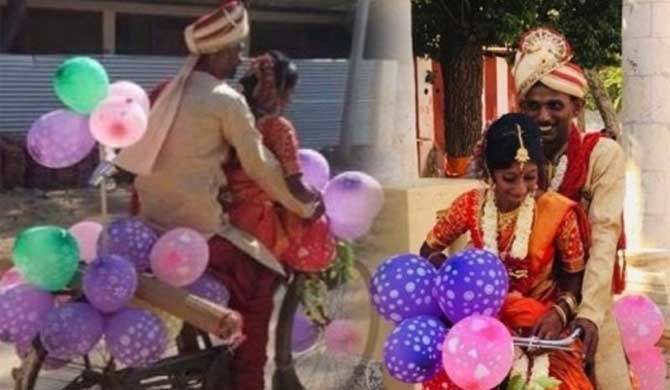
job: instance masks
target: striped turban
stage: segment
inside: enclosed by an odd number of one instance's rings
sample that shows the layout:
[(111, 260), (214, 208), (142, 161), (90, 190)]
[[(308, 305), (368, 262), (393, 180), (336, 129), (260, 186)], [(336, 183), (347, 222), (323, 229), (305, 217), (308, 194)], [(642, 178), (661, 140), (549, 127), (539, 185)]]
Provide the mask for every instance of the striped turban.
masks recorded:
[(587, 83), (581, 68), (570, 61), (573, 55), (570, 45), (563, 35), (554, 30), (544, 27), (539, 27), (526, 32), (521, 38), (515, 60), (513, 74), (518, 96), (523, 97), (535, 84), (539, 82), (554, 90), (579, 98), (584, 99)]
[(231, 45), (239, 42), (245, 39), (249, 32), (249, 25), (247, 12), (243, 4), (237, 1), (228, 1), (216, 10), (202, 17), (185, 29), (184, 36), (189, 51), (194, 54), (211, 54), (219, 51)]

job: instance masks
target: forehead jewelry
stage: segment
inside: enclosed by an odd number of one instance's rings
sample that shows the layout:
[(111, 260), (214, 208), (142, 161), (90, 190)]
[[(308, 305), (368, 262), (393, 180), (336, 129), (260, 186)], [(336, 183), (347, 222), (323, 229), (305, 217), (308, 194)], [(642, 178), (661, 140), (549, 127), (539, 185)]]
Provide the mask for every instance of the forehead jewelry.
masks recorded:
[(523, 171), (524, 166), (530, 159), (528, 150), (525, 147), (522, 137), (522, 130), (519, 124), (515, 125), (519, 142), (519, 147), (517, 151), (515, 156), (515, 160), (520, 164), (520, 169)]

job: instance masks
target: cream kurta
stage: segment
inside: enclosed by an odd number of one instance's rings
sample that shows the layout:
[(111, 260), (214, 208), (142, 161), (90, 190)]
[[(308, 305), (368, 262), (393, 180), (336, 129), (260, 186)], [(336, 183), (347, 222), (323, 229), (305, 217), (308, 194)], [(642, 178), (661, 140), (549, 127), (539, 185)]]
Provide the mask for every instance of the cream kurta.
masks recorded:
[(599, 341), (596, 356), (596, 376), (599, 390), (627, 390), (631, 388), (628, 371), (620, 335), (612, 311), (613, 298), (612, 291), (612, 280), (617, 244), (622, 228), (621, 219), (625, 188), (625, 156), (618, 143), (606, 138), (601, 138), (590, 155), (587, 181), (583, 190), (583, 199), (592, 230), (592, 242), (585, 271), (582, 290), (582, 301), (578, 311), (578, 317), (589, 319), (599, 327)]
[(173, 124), (150, 174), (137, 176), (135, 184), (140, 200), (142, 217), (164, 229), (179, 227), (189, 227), (197, 230), (208, 237), (218, 234), (228, 239), (241, 249), (271, 268), (283, 274), (282, 268), (271, 253), (253, 238), (230, 225), (218, 201), (219, 190), (227, 183), (221, 167), (230, 157), (232, 149), (236, 151), (244, 170), (265, 192), (288, 209), (304, 217), (312, 216), (315, 204), (303, 204), (292, 196), (285, 183), (282, 169), (272, 154), (263, 146), (261, 136), (254, 126), (254, 119), (242, 95), (225, 83), (204, 72), (194, 71), (188, 80)]

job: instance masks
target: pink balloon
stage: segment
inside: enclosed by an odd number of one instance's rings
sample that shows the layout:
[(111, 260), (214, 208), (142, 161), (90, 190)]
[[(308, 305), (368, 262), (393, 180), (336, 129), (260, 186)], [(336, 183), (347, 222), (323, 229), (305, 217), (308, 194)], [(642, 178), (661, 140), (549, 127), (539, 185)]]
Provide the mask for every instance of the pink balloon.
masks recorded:
[(615, 302), (614, 307), (614, 314), (620, 330), (626, 352), (629, 354), (639, 350), (646, 349), (655, 345), (660, 339), (663, 333), (664, 325), (664, 321), (662, 313), (656, 304), (650, 299), (643, 295), (628, 295)]
[(511, 335), (505, 326), (499, 321), (491, 317), (479, 315), (473, 315), (460, 321), (449, 330), (446, 337), (442, 348), (444, 369), (451, 380), (461, 388), (469, 390), (487, 390), (499, 385), (509, 373), (513, 363), (514, 349)]
[(17, 285), (21, 284), (25, 282), (25, 280), (22, 274), (18, 268), (12, 267), (1, 274), (0, 281), (0, 294), (2, 294), (6, 291)]
[(303, 176), (303, 182), (319, 190), (323, 190), (330, 177), (330, 167), (326, 158), (320, 153), (312, 149), (299, 149), (299, 158), (301, 169)]
[(358, 353), (362, 341), (361, 334), (351, 320), (336, 319), (326, 326), (324, 336), (326, 347), (328, 351), (336, 355), (354, 355)]
[(138, 103), (119, 96), (110, 96), (101, 102), (90, 115), (90, 128), (94, 138), (103, 145), (113, 148), (123, 148), (131, 145), (140, 140), (146, 131), (148, 119), (146, 114)]
[(166, 233), (160, 237), (151, 250), (150, 257), (151, 268), (154, 274), (161, 280), (171, 285), (178, 287), (186, 286), (195, 282), (204, 272), (208, 264), (209, 256), (209, 248), (206, 240), (201, 234), (194, 230), (187, 228), (176, 228)]
[(133, 102), (138, 103), (148, 117), (150, 109), (150, 101), (148, 95), (142, 87), (130, 81), (119, 81), (110, 85), (109, 88), (108, 96), (117, 96), (129, 99)]
[(662, 349), (657, 347), (649, 347), (651, 348), (642, 349), (629, 354), (629, 358), (632, 370), (640, 382), (640, 389), (649, 390), (664, 390), (667, 366), (663, 354)]
[(97, 243), (100, 235), (104, 228), (101, 224), (93, 221), (82, 221), (71, 226), (69, 230), (76, 240), (78, 244), (81, 259), (88, 263), (92, 262), (97, 255)]
[(327, 183), (325, 187), (323, 196), (326, 209), (326, 213), (331, 219), (343, 224), (353, 224), (370, 223), (374, 219), (381, 209), (384, 197), (381, 185), (372, 177), (362, 172), (354, 171), (347, 171), (336, 176)]

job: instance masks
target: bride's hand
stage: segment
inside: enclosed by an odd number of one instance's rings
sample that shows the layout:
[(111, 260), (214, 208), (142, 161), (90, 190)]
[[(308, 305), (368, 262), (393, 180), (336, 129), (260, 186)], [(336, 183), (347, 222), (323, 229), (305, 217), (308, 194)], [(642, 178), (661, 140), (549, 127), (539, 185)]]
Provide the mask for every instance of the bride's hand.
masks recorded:
[(544, 314), (536, 324), (533, 330), (533, 335), (541, 339), (550, 340), (555, 340), (560, 338), (562, 332), (566, 325), (560, 315), (554, 307)]

